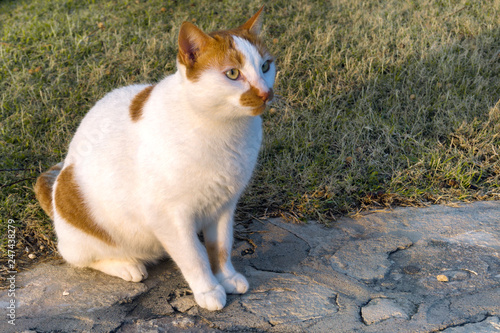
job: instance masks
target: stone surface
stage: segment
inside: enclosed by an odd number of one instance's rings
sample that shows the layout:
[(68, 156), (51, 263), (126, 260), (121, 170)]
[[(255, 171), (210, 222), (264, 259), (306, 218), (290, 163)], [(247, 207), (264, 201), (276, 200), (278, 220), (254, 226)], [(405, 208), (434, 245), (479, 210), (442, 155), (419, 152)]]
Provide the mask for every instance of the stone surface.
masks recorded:
[(21, 281), (20, 287), (22, 291), (18, 299), (19, 311), (24, 313), (27, 309), (32, 316), (61, 314), (79, 312), (93, 312), (108, 308), (118, 302), (127, 302), (146, 291), (147, 287), (143, 284), (128, 282), (118, 278), (110, 278), (96, 271), (89, 269), (77, 269), (65, 264), (57, 266), (42, 264), (33, 270), (26, 272)]
[(384, 298), (377, 298), (371, 300), (366, 306), (362, 307), (361, 312), (362, 319), (365, 324), (370, 325), (392, 318), (402, 318), (408, 320), (410, 319), (410, 305), (403, 306), (399, 304), (396, 300)]
[(144, 333), (152, 333), (163, 332), (176, 333), (183, 332), (198, 333), (221, 332), (220, 330), (208, 328), (201, 320), (194, 317), (181, 315), (176, 315), (146, 320), (139, 319), (131, 322), (128, 322), (119, 328), (117, 332), (124, 333), (135, 333), (139, 332)]
[[(245, 257), (249, 259), (249, 265), (261, 271), (284, 272), (294, 271), (294, 266), (300, 263), (307, 257), (310, 247), (304, 240), (282, 228), (276, 226), (271, 224), (254, 223), (249, 230), (245, 230), (250, 232), (252, 243), (257, 246), (252, 254)], [(262, 260), (265, 256), (268, 260)]]
[(382, 279), (389, 270), (392, 263), (389, 259), (389, 253), (409, 247), (412, 243), (408, 238), (391, 235), (385, 235), (378, 238), (366, 240), (359, 240), (348, 243), (339, 250), (330, 258), (331, 264), (334, 269), (357, 279), (371, 281), (377, 279)]
[[(250, 332), (498, 332), (500, 312), (500, 202), (478, 202), (458, 207), (434, 206), (426, 208), (402, 208), (351, 218), (342, 218), (327, 227), (313, 221), (303, 224), (285, 223), (279, 219), (257, 220), (237, 224), (233, 260), (235, 267), (247, 276), (251, 287), (246, 295), (228, 295), (226, 307), (220, 311), (210, 312), (198, 307), (184, 279), (174, 263), (168, 260), (148, 268), (149, 278), (141, 283), (126, 282), (89, 269), (78, 269), (57, 262), (42, 264), (16, 275), (16, 326), (9, 325), (5, 317), (0, 323), (0, 332), (84, 332)], [(12, 299), (6, 289), (0, 291), (0, 306), (6, 310)]]
[(285, 323), (290, 323), (301, 322), (328, 316), (338, 311), (336, 300), (337, 295), (328, 287), (315, 283), (306, 277), (289, 274), (283, 274), (254, 272), (248, 276), (255, 274), (264, 275), (266, 279), (266, 283), (253, 290), (252, 293), (242, 296), (241, 303), (246, 310), (252, 313), (265, 318), (272, 325), (277, 325)]
[(480, 231), (471, 231), (469, 232), (465, 232), (449, 238), (448, 241), (452, 243), (467, 244), (473, 246), (488, 247), (496, 250), (500, 250), (500, 236), (488, 232)]
[[(16, 299), (18, 306), (16, 310), (16, 331), (21, 327), (36, 327), (36, 331), (69, 330), (89, 330), (93, 327), (104, 331), (113, 329), (121, 325), (117, 317), (123, 314), (123, 308), (112, 308), (117, 304), (127, 304), (147, 290), (146, 285), (123, 281), (122, 279), (110, 277), (90, 269), (78, 269), (65, 264), (41, 264), (32, 270), (19, 274), (17, 278), (16, 293)], [(9, 332), (13, 327), (7, 326), (5, 322), (0, 322), (0, 331)], [(0, 297), (0, 306), (4, 309), (5, 297)], [(99, 320), (98, 324), (93, 322)]]
[(196, 303), (193, 297), (190, 297), (186, 296), (173, 300), (170, 304), (174, 309), (180, 312), (185, 312), (192, 308), (192, 307), (196, 305)]

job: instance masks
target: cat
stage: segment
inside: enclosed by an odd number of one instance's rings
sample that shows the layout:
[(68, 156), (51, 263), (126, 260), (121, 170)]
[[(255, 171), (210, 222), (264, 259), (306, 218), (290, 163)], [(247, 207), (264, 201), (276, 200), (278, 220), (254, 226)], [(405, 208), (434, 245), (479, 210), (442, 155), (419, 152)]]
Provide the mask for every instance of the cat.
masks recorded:
[[(273, 98), (273, 89), (276, 73), (275, 61), (259, 36), (262, 24), (262, 8), (237, 29), (205, 33), (192, 23), (185, 22), (181, 25), (178, 38), (177, 71), (155, 84), (137, 84), (116, 89), (97, 102), (82, 120), (71, 142), (65, 160), (39, 176), (35, 185), (35, 193), (43, 209), (53, 220), (58, 240), (58, 251), (68, 263), (78, 267), (89, 267), (126, 280), (138, 282), (148, 277), (145, 264), (155, 262), (168, 254), (178, 266), (189, 285), (199, 306), (211, 310), (220, 310), (226, 305), (226, 293), (246, 293), (250, 285), (245, 277), (234, 269), (230, 257), (233, 241), (233, 217), (236, 205), (253, 172), (262, 141), (262, 114)], [(197, 235), (203, 233), (203, 244)]]

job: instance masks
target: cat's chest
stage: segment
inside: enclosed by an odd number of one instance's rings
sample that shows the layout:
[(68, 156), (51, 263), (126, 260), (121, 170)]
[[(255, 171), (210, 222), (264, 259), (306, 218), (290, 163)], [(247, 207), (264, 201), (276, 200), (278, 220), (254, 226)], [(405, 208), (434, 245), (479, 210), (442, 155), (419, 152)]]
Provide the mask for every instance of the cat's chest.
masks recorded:
[(150, 185), (159, 191), (161, 197), (177, 201), (189, 202), (200, 207), (214, 208), (218, 205), (237, 199), (249, 181), (255, 166), (261, 143), (262, 134), (260, 124), (260, 119), (256, 119), (253, 123), (231, 135), (225, 137), (216, 132), (198, 131), (177, 132), (174, 136), (172, 132), (162, 140), (155, 139), (157, 143), (164, 143), (155, 145), (145, 141), (145, 145), (139, 151), (147, 170), (143, 175)]
[[(184, 160), (183, 167), (186, 171), (188, 177), (193, 175), (193, 181), (198, 182), (198, 186), (202, 188), (205, 183), (211, 190), (215, 187), (232, 192), (239, 191), (242, 186), (244, 187), (250, 178), (255, 165), (261, 141), (256, 138), (250, 138), (244, 142), (219, 143), (213, 145), (207, 144), (190, 151), (185, 151), (180, 154)], [(204, 182), (199, 183), (200, 179)]]
[(175, 174), (178, 174), (184, 180), (183, 184), (178, 183), (173, 187), (183, 193), (182, 197), (187, 198), (187, 201), (200, 210), (207, 211), (217, 210), (222, 206), (237, 199), (241, 194), (251, 177), (256, 161), (258, 153), (258, 145), (256, 141), (254, 145), (246, 144), (239, 147), (217, 147), (218, 149), (207, 147), (187, 156), (183, 154), (183, 161), (177, 165)]

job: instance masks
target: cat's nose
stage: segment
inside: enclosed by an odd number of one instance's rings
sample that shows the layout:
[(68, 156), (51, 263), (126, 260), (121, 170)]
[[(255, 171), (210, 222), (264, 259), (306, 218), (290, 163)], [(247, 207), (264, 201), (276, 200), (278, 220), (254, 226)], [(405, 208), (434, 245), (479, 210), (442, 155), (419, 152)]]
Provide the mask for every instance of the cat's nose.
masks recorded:
[(261, 91), (259, 91), (259, 97), (264, 101), (262, 102), (267, 102), (272, 100), (274, 96), (273, 94), (273, 90), (271, 89), (270, 88), (267, 92)]

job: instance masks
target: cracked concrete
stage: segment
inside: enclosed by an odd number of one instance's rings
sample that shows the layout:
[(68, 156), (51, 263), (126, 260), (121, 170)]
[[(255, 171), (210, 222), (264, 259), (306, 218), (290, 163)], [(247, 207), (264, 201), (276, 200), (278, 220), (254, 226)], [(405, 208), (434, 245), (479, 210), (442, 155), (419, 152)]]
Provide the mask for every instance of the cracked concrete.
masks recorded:
[[(0, 322), (0, 332), (83, 332), (223, 332), (433, 332), (500, 332), (500, 202), (479, 202), (458, 207), (434, 206), (426, 208), (399, 208), (391, 211), (371, 213), (357, 218), (341, 218), (328, 228), (313, 221), (306, 224), (285, 223), (277, 219), (236, 224), (237, 235), (232, 256), (236, 268), (247, 276), (252, 288), (246, 295), (229, 295), (226, 307), (222, 311), (210, 312), (199, 308), (176, 265), (168, 260), (149, 268), (150, 277), (142, 283), (129, 283), (89, 269), (77, 269), (60, 262), (41, 264), (28, 271), (19, 273), (16, 278), (16, 326), (11, 326), (5, 319)], [(0, 294), (0, 306), (6, 310), (10, 300), (4, 289)]]
[(380, 237), (366, 240), (358, 240), (348, 243), (337, 251), (330, 259), (332, 267), (336, 270), (359, 280), (372, 282), (378, 279), (383, 279), (390, 269), (392, 263), (389, 259), (389, 254), (401, 249), (405, 249), (409, 247), (413, 244), (408, 238), (394, 235), (384, 235)]

